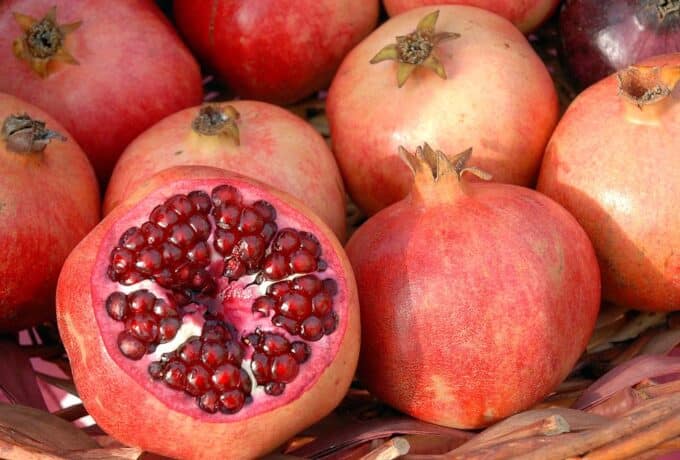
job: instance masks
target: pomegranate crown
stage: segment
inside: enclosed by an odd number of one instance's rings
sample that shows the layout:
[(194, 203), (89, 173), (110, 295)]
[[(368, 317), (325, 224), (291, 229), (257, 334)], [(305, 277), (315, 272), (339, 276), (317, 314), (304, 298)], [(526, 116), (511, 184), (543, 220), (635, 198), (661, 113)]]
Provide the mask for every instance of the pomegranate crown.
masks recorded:
[(437, 182), (447, 175), (454, 174), (459, 181), (464, 173), (470, 173), (484, 180), (490, 180), (493, 175), (476, 167), (467, 165), (472, 153), (472, 147), (454, 156), (450, 159), (446, 154), (439, 150), (434, 150), (428, 143), (424, 143), (423, 146), (418, 146), (415, 152), (411, 153), (402, 146), (399, 147), (399, 155), (409, 167), (416, 177), (426, 174), (430, 180)]
[(43, 151), (52, 139), (58, 139), (66, 142), (66, 138), (58, 132), (47, 129), (45, 122), (32, 119), (27, 113), (21, 114), (11, 115), (4, 120), (0, 134), (0, 138), (5, 141), (8, 149), (16, 153), (33, 153)]
[(221, 135), (233, 140), (237, 146), (240, 144), (240, 136), (239, 129), (236, 123), (240, 116), (239, 112), (232, 105), (207, 104), (200, 107), (198, 115), (192, 120), (192, 129), (200, 135), (215, 136)]

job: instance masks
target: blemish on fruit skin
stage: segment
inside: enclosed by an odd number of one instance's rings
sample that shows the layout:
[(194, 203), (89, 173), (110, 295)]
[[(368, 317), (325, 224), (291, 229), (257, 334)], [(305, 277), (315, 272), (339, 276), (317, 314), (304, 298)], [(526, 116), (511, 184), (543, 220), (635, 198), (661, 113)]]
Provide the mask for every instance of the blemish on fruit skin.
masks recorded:
[(180, 155), (183, 153), (183, 150), (179, 150), (175, 152), (174, 153), (175, 156)]
[(487, 408), (483, 414), (484, 420), (489, 422), (494, 420), (497, 418), (496, 413), (496, 411), (492, 408)]
[(0, 202), (0, 212), (2, 212), (3, 208), (7, 205), (3, 202)]

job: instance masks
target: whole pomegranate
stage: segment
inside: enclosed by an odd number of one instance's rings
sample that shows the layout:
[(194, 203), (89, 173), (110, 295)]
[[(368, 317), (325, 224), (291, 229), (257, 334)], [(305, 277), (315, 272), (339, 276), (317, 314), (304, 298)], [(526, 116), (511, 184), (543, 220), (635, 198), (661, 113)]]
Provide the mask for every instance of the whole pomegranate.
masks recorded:
[(600, 282), (596, 258), (590, 241), (573, 217), (555, 202), (528, 188), (505, 184), (467, 182), (459, 177), (467, 171), (481, 175), (478, 169), (465, 167), (469, 150), (451, 160), (426, 146), (414, 155), (402, 151), (415, 173), (415, 186), (405, 199), (377, 213), (356, 231), (346, 248), (357, 278), (362, 320), (362, 350), (359, 366), (359, 378), (373, 394), (396, 408), (424, 421), (460, 428), (479, 428), (529, 407), (548, 395), (567, 375), (588, 343), (599, 308)]
[(359, 315), (355, 281), (345, 253), (330, 229), (310, 210), (290, 196), (255, 181), (217, 168), (180, 166), (161, 171), (106, 216), (68, 257), (59, 279), (57, 298), (58, 324), (84, 406), (102, 428), (123, 443), (175, 458), (256, 458), (330, 412), (344, 396), (354, 375), (359, 349)]
[(263, 181), (304, 201), (332, 228), (340, 240), (344, 242), (346, 227), (344, 185), (333, 156), (323, 138), (306, 122), (289, 112), (273, 105), (254, 101), (234, 101), (222, 104), (209, 104), (181, 111), (166, 118), (142, 134), (126, 149), (116, 166), (107, 190), (104, 202), (104, 213), (107, 213), (149, 177), (160, 170), (177, 165), (202, 165), (224, 168)]
[(467, 5), (484, 9), (504, 17), (510, 21), (523, 32), (529, 32), (537, 28), (549, 17), (559, 4), (559, 0), (525, 0), (521, 1), (513, 0), (382, 0), (390, 16), (398, 15), (405, 11), (424, 6), (447, 4)]
[(152, 0), (4, 0), (0, 7), (0, 90), (20, 97), (46, 110), (62, 123), (88, 155), (102, 184), (106, 182), (117, 159), (127, 144), (148, 127), (170, 113), (200, 103), (202, 96), (201, 78), (198, 65)]
[(174, 18), (179, 28), (193, 49), (235, 93), (244, 98), (263, 100), (280, 104), (291, 103), (327, 86), (345, 54), (375, 27), (378, 18), (379, 0), (267, 0), (251, 1), (227, 0), (216, 2), (185, 0), (174, 0)]
[(0, 92), (0, 245), (4, 254), (0, 259), (0, 332), (23, 329), (54, 317), (54, 294), (59, 270), (70, 251), (98, 223), (100, 207), (98, 185), (93, 170), (85, 154), (70, 137), (66, 130), (42, 110), (13, 96)]
[(411, 182), (410, 173), (396, 153), (400, 144), (412, 149), (427, 138), (447, 152), (462, 144), (475, 147), (475, 164), (492, 173), (496, 181), (526, 185), (534, 182), (545, 146), (558, 119), (558, 103), (553, 83), (545, 67), (521, 33), (508, 21), (490, 12), (468, 6), (441, 6), (438, 11), (431, 8), (417, 9), (389, 19), (349, 54), (338, 71), (329, 91), (327, 106), (334, 151), (350, 195), (365, 212), (372, 214), (407, 195)]
[(673, 89), (680, 78), (680, 53), (657, 57), (602, 80), (581, 93), (571, 105), (560, 122), (548, 146), (538, 182), (538, 190), (559, 202), (575, 216), (587, 232), (595, 247), (602, 272), (604, 298), (624, 307), (655, 311), (680, 310), (680, 176), (680, 103)]

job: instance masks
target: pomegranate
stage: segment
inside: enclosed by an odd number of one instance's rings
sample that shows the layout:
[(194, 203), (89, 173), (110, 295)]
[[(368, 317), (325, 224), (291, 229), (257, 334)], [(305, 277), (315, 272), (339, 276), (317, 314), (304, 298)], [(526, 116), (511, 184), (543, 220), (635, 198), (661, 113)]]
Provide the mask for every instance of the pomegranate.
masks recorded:
[(514, 0), (383, 0), (386, 9), (390, 16), (398, 15), (405, 11), (424, 6), (447, 4), (467, 5), (484, 9), (504, 17), (510, 21), (523, 32), (527, 33), (537, 28), (549, 17), (559, 4), (559, 0), (524, 0), (520, 1)]
[(230, 0), (216, 2), (185, 0), (174, 0), (174, 20), (194, 51), (241, 97), (283, 104), (294, 102), (327, 86), (345, 54), (375, 27), (378, 18), (379, 0), (268, 0), (253, 2)]
[(124, 152), (114, 170), (104, 201), (104, 213), (107, 213), (150, 176), (163, 169), (177, 165), (198, 165), (213, 166), (234, 171), (261, 180), (306, 202), (334, 231), (342, 242), (345, 237), (346, 226), (344, 185), (333, 156), (324, 140), (309, 124), (287, 111), (269, 104), (252, 101), (234, 101), (227, 104), (209, 104), (184, 110), (168, 117), (152, 127), (134, 141)]
[(680, 78), (680, 53), (653, 58), (642, 65), (630, 67), (595, 84), (580, 94), (565, 113), (548, 146), (538, 182), (538, 189), (562, 204), (575, 216), (587, 232), (595, 247), (602, 272), (604, 298), (624, 307), (655, 311), (680, 310), (680, 163), (680, 103), (673, 89)]
[(0, 3), (0, 90), (20, 97), (46, 110), (62, 123), (88, 155), (102, 183), (106, 182), (117, 159), (127, 144), (148, 127), (170, 113), (200, 103), (202, 96), (201, 78), (198, 65), (152, 0), (7, 0)]
[(568, 212), (551, 200), (530, 189), (507, 184), (470, 182), (459, 178), (466, 171), (485, 177), (478, 169), (464, 166), (471, 149), (452, 159), (426, 145), (413, 155), (401, 149), (415, 174), (415, 184), (409, 196), (373, 216), (353, 234), (346, 249), (356, 275), (362, 314), (362, 348), (358, 375), (372, 393), (394, 407), (424, 421), (460, 428), (479, 428), (527, 408), (541, 400), (565, 378), (588, 343), (599, 310), (600, 282), (596, 257), (585, 232)]
[(269, 451), (300, 430), (328, 414), (345, 395), (354, 373), (359, 349), (359, 317), (355, 281), (344, 251), (330, 229), (310, 210), (290, 196), (255, 181), (217, 168), (179, 166), (159, 172), (103, 219), (67, 259), (59, 279), (57, 301), (59, 328), (72, 366), (75, 383), (87, 409), (101, 427), (123, 443), (175, 458), (254, 458)]
[(350, 195), (365, 212), (372, 214), (407, 195), (411, 182), (408, 169), (396, 155), (399, 145), (414, 148), (426, 138), (446, 151), (451, 151), (461, 144), (475, 147), (475, 165), (491, 172), (497, 181), (526, 185), (532, 184), (538, 171), (543, 150), (558, 119), (558, 101), (552, 81), (545, 67), (521, 33), (506, 20), (487, 11), (465, 6), (441, 6), (439, 11), (429, 8), (413, 10), (388, 20), (350, 53), (341, 66), (330, 88), (327, 106), (334, 151)]
[(3, 255), (0, 259), (0, 332), (23, 329), (54, 317), (54, 299), (57, 276), (66, 257), (79, 241), (97, 224), (99, 217), (99, 193), (96, 178), (85, 154), (70, 137), (66, 130), (42, 110), (13, 96), (0, 93), (0, 169), (2, 176), (0, 183), (0, 245), (3, 249)]

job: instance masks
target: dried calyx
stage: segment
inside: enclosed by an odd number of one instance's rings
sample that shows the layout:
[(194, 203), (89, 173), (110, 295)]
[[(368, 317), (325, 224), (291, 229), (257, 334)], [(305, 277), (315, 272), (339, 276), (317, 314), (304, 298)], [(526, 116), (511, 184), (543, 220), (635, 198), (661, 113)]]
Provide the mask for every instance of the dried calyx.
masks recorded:
[(16, 57), (26, 61), (37, 74), (44, 78), (50, 74), (49, 64), (53, 61), (58, 61), (70, 64), (78, 64), (78, 62), (65, 47), (66, 36), (80, 27), (81, 21), (68, 24), (58, 24), (56, 18), (56, 6), (51, 8), (43, 18), (37, 19), (30, 16), (15, 12), (14, 17), (24, 33), (13, 41), (13, 51)]
[(221, 135), (233, 140), (238, 145), (240, 141), (238, 125), (236, 123), (240, 116), (237, 110), (232, 105), (225, 105), (209, 104), (201, 107), (198, 114), (192, 121), (192, 129), (200, 135), (215, 136)]
[(662, 20), (672, 14), (676, 14), (676, 15), (680, 14), (680, 0), (659, 0), (657, 3), (657, 9), (659, 17)]
[(625, 117), (631, 122), (643, 124), (656, 124), (662, 114), (667, 108), (672, 99), (673, 90), (680, 79), (680, 65), (652, 66), (633, 65), (617, 73), (618, 91), (626, 103), (627, 112)]
[(47, 129), (45, 123), (39, 120), (34, 120), (27, 114), (18, 114), (16, 115), (11, 115), (4, 120), (0, 136), (6, 143), (7, 149), (16, 153), (33, 153), (43, 151), (52, 139), (67, 140), (60, 133)]
[(440, 11), (435, 11), (426, 16), (418, 23), (416, 30), (404, 36), (396, 36), (396, 42), (386, 46), (369, 61), (373, 64), (388, 60), (394, 60), (398, 62), (397, 77), (398, 86), (401, 87), (418, 66), (426, 67), (432, 70), (443, 79), (447, 78), (444, 67), (439, 59), (435, 56), (434, 51), (437, 45), (444, 40), (459, 38), (461, 34), (450, 32), (435, 32), (435, 28), (438, 17)]

